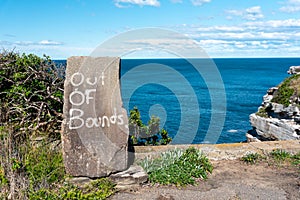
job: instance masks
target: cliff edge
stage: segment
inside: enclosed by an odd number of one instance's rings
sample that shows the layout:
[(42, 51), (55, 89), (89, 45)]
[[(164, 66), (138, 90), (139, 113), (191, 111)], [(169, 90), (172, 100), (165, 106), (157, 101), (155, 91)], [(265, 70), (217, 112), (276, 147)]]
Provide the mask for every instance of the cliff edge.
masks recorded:
[(266, 141), (287, 140), (300, 140), (300, 76), (298, 66), (291, 66), (288, 72), (291, 76), (287, 78), (281, 83), (276, 87), (269, 88), (266, 93), (263, 97), (263, 101), (257, 112), (250, 115), (250, 121), (252, 128), (246, 135), (248, 142)]

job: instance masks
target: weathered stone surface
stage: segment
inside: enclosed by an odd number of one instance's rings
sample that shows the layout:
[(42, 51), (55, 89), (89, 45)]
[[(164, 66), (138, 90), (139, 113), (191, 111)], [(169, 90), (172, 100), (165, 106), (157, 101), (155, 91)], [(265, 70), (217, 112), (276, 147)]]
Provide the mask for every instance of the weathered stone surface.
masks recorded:
[(94, 57), (72, 57), (67, 60), (67, 65), (64, 96), (64, 121), (62, 125), (62, 143), (64, 162), (67, 173), (73, 176), (102, 177), (112, 173), (124, 170), (128, 167), (128, 153), (127, 149), (128, 137), (128, 122), (126, 110), (123, 107), (120, 93), (119, 76), (119, 66), (120, 58), (110, 57), (92, 58)]
[(300, 72), (300, 66), (290, 66), (289, 70), (286, 72), (289, 74), (299, 74)]
[(273, 97), (274, 93), (278, 90), (278, 87), (273, 87), (268, 89), (266, 94), (263, 97), (263, 101), (261, 105), (258, 110), (262, 109), (266, 111), (268, 117), (259, 116), (254, 113), (250, 115), (250, 122), (253, 129), (248, 131), (246, 135), (247, 141), (250, 142), (270, 140), (291, 140), (300, 139), (300, 112), (298, 107), (294, 100), (290, 99), (290, 105), (286, 106), (282, 104), (272, 102)]
[(263, 140), (292, 140), (299, 139), (300, 137), (295, 130), (300, 129), (300, 126), (296, 124), (292, 120), (288, 120), (275, 118), (267, 118), (261, 117), (255, 114), (251, 114), (250, 117), (250, 122), (252, 127), (254, 127), (253, 132), (256, 132), (251, 134), (253, 134), (253, 135), (257, 134), (258, 135), (258, 139)]
[(148, 178), (148, 175), (141, 166), (133, 165), (131, 167), (125, 171), (120, 172), (115, 174), (113, 174), (109, 177), (118, 185), (116, 187), (119, 189), (128, 189), (133, 187), (138, 186), (143, 183), (147, 182)]

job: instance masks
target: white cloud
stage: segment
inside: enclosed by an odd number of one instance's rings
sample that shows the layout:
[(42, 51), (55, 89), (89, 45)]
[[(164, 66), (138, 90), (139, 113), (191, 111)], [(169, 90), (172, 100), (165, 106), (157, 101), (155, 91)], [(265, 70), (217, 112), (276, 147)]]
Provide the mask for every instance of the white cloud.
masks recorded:
[(50, 40), (42, 40), (38, 42), (30, 41), (18, 41), (12, 42), (4, 41), (0, 41), (1, 46), (2, 45), (15, 46), (60, 46), (64, 44), (61, 42), (54, 41)]
[(246, 13), (244, 17), (245, 19), (250, 20), (255, 20), (264, 18), (264, 15), (262, 14), (261, 7), (259, 6), (256, 6), (248, 8), (244, 11), (246, 11)]
[[(259, 21), (250, 21), (241, 23), (234, 25), (199, 26), (191, 25), (192, 26), (187, 25), (183, 26), (181, 32), (185, 32), (188, 37), (195, 40), (210, 56), (215, 57), (289, 57), (298, 56), (296, 51), (300, 49), (300, 35), (299, 31), (300, 25), (300, 19), (293, 18), (295, 19)], [(250, 12), (258, 10), (254, 9)]]
[(200, 6), (204, 4), (204, 3), (208, 3), (212, 0), (191, 0), (192, 4), (195, 6)]
[(269, 27), (298, 27), (299, 29), (300, 25), (300, 19), (287, 19), (285, 20), (273, 20), (257, 22), (249, 22), (244, 24), (247, 26), (264, 27), (268, 26)]
[(285, 5), (280, 8), (280, 11), (290, 13), (292, 13), (300, 11), (300, 0), (286, 0), (288, 1), (284, 2)]
[(62, 45), (63, 43), (55, 41), (49, 40), (43, 40), (37, 43), (40, 45)]
[(264, 18), (264, 16), (261, 10), (261, 7), (259, 6), (254, 6), (241, 10), (229, 10), (225, 11), (230, 15), (232, 15), (232, 16), (228, 16), (228, 19), (232, 19), (232, 17), (233, 16), (239, 16), (246, 20), (253, 21)]
[(119, 7), (120, 8), (126, 7), (127, 6), (131, 4), (135, 5), (144, 6), (149, 6), (158, 7), (160, 6), (160, 2), (157, 0), (115, 0), (114, 3), (115, 1), (115, 6)]

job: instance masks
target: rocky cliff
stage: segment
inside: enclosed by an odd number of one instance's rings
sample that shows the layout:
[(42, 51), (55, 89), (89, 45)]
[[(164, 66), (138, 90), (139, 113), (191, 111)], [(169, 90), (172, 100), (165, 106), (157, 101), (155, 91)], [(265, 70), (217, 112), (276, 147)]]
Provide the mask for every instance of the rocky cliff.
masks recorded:
[(246, 135), (248, 142), (259, 141), (286, 140), (293, 140), (300, 139), (300, 75), (297, 68), (295, 71), (295, 66), (293, 66), (289, 69), (288, 73), (293, 74), (292, 76), (286, 79), (277, 87), (273, 87), (267, 90), (267, 94), (263, 96), (263, 101), (257, 112), (250, 115), (250, 122), (253, 129), (248, 131)]

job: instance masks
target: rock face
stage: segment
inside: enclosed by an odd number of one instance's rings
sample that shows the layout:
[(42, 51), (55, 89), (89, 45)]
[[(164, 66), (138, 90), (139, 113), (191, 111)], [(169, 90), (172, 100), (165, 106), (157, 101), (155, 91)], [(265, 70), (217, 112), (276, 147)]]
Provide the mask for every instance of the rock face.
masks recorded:
[(249, 131), (246, 135), (248, 142), (258, 141), (275, 140), (291, 140), (300, 139), (300, 113), (299, 109), (297, 105), (291, 104), (287, 107), (281, 104), (270, 102), (273, 98), (274, 92), (279, 89), (277, 87), (273, 87), (268, 90), (266, 95), (264, 95), (262, 104), (259, 108), (257, 113), (250, 114), (250, 122), (253, 129)]
[(289, 74), (299, 74), (300, 72), (300, 66), (291, 66), (287, 72)]
[(267, 118), (261, 117), (255, 114), (251, 114), (250, 117), (250, 122), (253, 127), (255, 127), (251, 131), (251, 135), (254, 136), (254, 135), (260, 140), (288, 140), (299, 139), (299, 135), (296, 133), (300, 131), (300, 126), (291, 120), (282, 119), (274, 118)]
[(115, 174), (112, 174), (109, 178), (113, 180), (117, 185), (116, 184), (116, 188), (121, 189), (131, 189), (140, 185), (148, 181), (148, 175), (141, 166), (134, 165), (130, 166), (131, 167), (125, 171), (120, 172)]
[(70, 57), (67, 61), (66, 79), (64, 89), (64, 121), (62, 125), (62, 142), (64, 163), (67, 173), (73, 176), (98, 177), (108, 176), (109, 174), (121, 171), (128, 168), (128, 153), (127, 149), (128, 139), (128, 122), (126, 110), (122, 106), (122, 101), (120, 93), (119, 78), (119, 72), (120, 58), (110, 57), (92, 58), (94, 57)]

